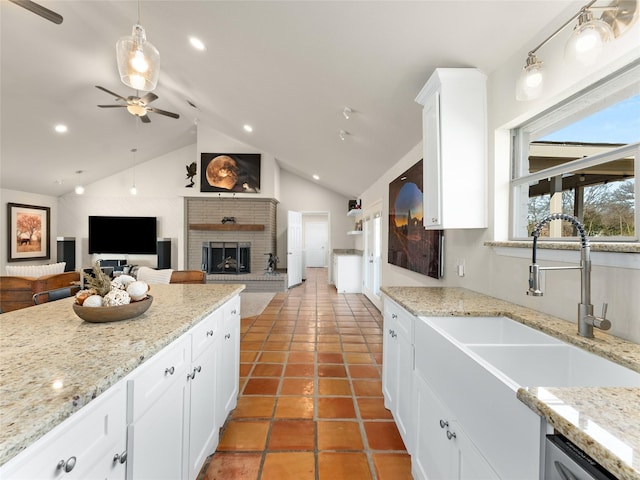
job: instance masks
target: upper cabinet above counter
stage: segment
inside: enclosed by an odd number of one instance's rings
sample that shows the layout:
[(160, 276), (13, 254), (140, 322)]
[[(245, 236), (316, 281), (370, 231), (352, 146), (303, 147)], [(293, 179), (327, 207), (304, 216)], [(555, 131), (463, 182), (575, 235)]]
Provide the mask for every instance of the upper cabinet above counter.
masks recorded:
[(426, 229), (487, 228), (487, 123), (486, 76), (475, 68), (437, 68), (415, 99), (423, 108), (423, 176), (423, 222)]

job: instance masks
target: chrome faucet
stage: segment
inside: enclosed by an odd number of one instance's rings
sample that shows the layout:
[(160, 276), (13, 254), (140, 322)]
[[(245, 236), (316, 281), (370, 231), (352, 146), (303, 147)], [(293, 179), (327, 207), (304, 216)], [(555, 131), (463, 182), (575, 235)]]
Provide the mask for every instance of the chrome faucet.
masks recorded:
[[(560, 270), (577, 269), (581, 270), (581, 300), (578, 306), (578, 334), (584, 337), (593, 338), (593, 326), (602, 330), (608, 330), (611, 326), (611, 322), (606, 319), (607, 303), (604, 303), (601, 317), (594, 316), (591, 301), (591, 284), (590, 280), (591, 270), (590, 249), (589, 242), (584, 230), (584, 226), (574, 217), (566, 214), (556, 213), (548, 216), (538, 223), (532, 234), (533, 238), (532, 263), (529, 268), (529, 286), (528, 295), (537, 296), (543, 295), (540, 285), (540, 270)], [(537, 240), (543, 226), (553, 220), (564, 220), (570, 222), (578, 231), (581, 241), (581, 257), (580, 264), (576, 266), (560, 267), (541, 267), (536, 262)]]

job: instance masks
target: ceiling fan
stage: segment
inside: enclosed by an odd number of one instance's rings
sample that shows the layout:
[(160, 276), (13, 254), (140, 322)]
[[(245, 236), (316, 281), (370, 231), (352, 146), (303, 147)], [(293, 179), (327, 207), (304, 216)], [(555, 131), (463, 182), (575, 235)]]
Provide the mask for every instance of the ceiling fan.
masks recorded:
[(63, 17), (57, 13), (42, 6), (36, 3), (31, 0), (9, 0), (9, 1), (26, 9), (56, 24), (61, 24), (63, 21)]
[(124, 97), (101, 86), (97, 86), (95, 87), (115, 97), (115, 100), (120, 100), (125, 102), (127, 104), (101, 105), (97, 106), (101, 108), (127, 108), (128, 112), (139, 117), (143, 123), (148, 123), (151, 121), (146, 113), (151, 112), (177, 119), (180, 118), (178, 114), (147, 106), (159, 97), (151, 92), (146, 93), (143, 97), (134, 96)]

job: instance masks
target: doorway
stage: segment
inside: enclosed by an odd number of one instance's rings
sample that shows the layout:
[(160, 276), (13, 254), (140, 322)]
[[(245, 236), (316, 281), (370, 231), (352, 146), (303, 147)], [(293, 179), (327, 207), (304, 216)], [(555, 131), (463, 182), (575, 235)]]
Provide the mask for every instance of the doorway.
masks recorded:
[(321, 268), (328, 267), (330, 247), (330, 233), (329, 212), (302, 212), (302, 227), (303, 237), (302, 241), (303, 271), (303, 278), (306, 278), (306, 268)]

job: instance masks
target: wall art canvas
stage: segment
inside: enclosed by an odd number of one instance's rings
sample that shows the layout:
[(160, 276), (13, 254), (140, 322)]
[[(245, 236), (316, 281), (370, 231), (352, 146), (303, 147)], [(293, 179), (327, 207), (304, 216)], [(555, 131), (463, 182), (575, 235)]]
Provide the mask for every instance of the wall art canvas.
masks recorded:
[(443, 255), (443, 230), (425, 230), (423, 224), (423, 161), (421, 160), (395, 179), (389, 185), (389, 220), (388, 263), (438, 279), (442, 277)]
[(201, 173), (200, 192), (223, 192), (260, 193), (260, 176), (261, 154), (205, 153), (201, 153)]
[(8, 221), (8, 262), (18, 261), (50, 259), (50, 208), (46, 207), (8, 203), (7, 217)]

